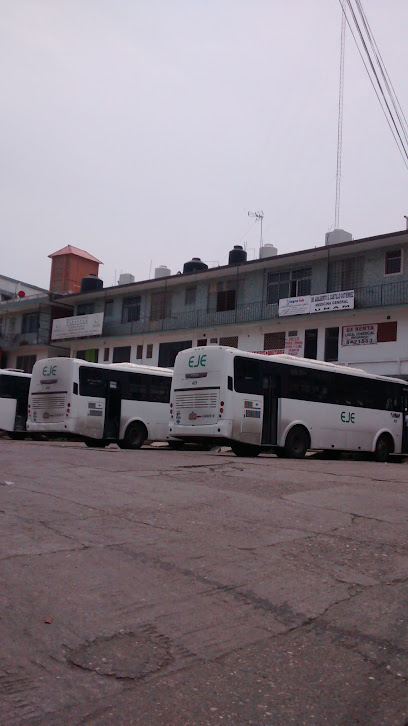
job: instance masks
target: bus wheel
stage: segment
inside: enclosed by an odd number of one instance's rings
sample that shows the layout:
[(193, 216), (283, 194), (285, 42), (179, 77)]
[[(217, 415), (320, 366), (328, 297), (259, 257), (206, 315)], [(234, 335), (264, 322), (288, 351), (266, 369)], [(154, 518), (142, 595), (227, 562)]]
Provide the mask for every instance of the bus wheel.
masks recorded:
[(378, 439), (375, 448), (374, 457), (377, 462), (386, 462), (393, 450), (393, 444), (392, 440), (390, 436), (386, 434), (382, 434)]
[(231, 448), (234, 454), (239, 457), (255, 457), (259, 455), (260, 451), (260, 447), (253, 445), (236, 442), (231, 444)]
[(284, 450), (287, 457), (291, 458), (300, 459), (304, 457), (310, 445), (310, 439), (308, 433), (304, 427), (299, 425), (293, 427), (289, 432), (286, 439)]
[(102, 440), (89, 438), (84, 440), (87, 447), (92, 448), (104, 448), (107, 444)]
[(129, 425), (126, 431), (125, 436), (123, 440), (118, 442), (120, 448), (127, 449), (140, 449), (147, 438), (148, 434), (145, 426), (142, 423), (138, 422)]

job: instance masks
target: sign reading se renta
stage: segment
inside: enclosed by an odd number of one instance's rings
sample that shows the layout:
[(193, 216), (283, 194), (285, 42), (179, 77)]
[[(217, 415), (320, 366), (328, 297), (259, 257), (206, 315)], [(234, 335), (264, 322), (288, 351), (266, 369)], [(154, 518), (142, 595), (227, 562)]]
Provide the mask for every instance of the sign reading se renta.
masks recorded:
[(348, 326), (343, 326), (342, 331), (342, 346), (377, 344), (377, 336), (378, 324), (362, 324), (364, 325)]
[(103, 326), (104, 312), (100, 313), (62, 318), (57, 319), (53, 321), (51, 340), (57, 340), (84, 337), (88, 337), (101, 335)]

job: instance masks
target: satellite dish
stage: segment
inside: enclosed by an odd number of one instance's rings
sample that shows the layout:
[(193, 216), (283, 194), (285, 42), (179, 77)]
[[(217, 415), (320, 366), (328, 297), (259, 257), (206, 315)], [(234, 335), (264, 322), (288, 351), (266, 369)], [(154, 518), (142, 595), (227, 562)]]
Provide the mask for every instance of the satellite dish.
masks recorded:
[(23, 290), (19, 290), (17, 294), (19, 298), (24, 298), (26, 294)]

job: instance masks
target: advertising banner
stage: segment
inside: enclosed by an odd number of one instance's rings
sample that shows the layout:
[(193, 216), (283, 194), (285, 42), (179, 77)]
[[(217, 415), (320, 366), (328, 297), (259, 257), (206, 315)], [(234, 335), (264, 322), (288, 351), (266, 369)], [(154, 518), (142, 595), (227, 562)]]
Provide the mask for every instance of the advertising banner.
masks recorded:
[(287, 316), (303, 314), (307, 314), (310, 312), (311, 296), (303, 296), (301, 297), (283, 298), (279, 300), (279, 316)]
[(89, 337), (101, 335), (103, 326), (104, 312), (100, 313), (63, 318), (55, 319), (53, 322), (51, 340), (57, 340), (84, 337)]
[(350, 290), (348, 291), (341, 291), (311, 296), (310, 311), (312, 313), (349, 309), (354, 309), (354, 290)]

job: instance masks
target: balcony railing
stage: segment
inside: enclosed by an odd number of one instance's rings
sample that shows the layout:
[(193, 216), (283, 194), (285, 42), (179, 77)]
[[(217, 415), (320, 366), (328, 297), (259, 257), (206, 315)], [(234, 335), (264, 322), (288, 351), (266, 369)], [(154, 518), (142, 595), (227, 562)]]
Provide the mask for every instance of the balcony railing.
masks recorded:
[(0, 335), (0, 344), (4, 347), (18, 347), (26, 345), (36, 345), (41, 344), (48, 345), (50, 338), (49, 330), (38, 329), (37, 331), (28, 333), (23, 333), (5, 332), (5, 334)]
[[(145, 318), (136, 321), (125, 323), (114, 321), (104, 321), (103, 336), (122, 336), (165, 331), (223, 326), (230, 324), (240, 324), (278, 318), (278, 304), (267, 304), (263, 302), (252, 302), (238, 305), (235, 310), (222, 311), (210, 310), (202, 310), (174, 313), (161, 320), (152, 320)], [(380, 285), (368, 286), (355, 289), (355, 309), (380, 307), (408, 303), (408, 281), (399, 281)]]

